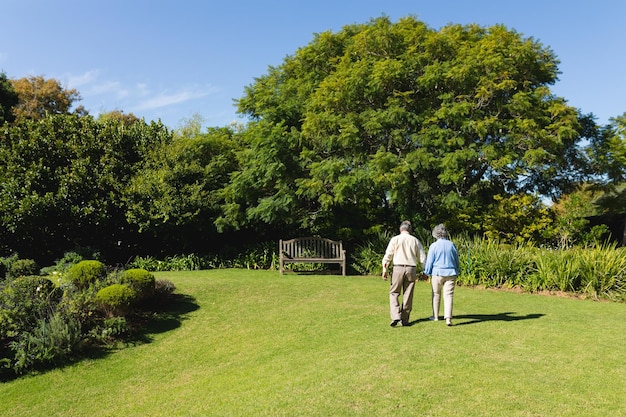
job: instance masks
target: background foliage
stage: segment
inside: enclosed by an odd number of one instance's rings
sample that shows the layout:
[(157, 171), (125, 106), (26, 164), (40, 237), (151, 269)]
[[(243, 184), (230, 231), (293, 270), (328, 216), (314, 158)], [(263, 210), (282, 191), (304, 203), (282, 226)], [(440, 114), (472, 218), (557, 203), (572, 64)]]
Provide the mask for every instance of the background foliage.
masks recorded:
[[(411, 16), (394, 22), (384, 16), (361, 24), (346, 25), (340, 32), (324, 32), (249, 84), (236, 104), (249, 123), (202, 130), (197, 116), (176, 130), (117, 111), (94, 118), (77, 105), (81, 94), (40, 76), (17, 79), (0, 78), (0, 255), (31, 259), (40, 265), (50, 265), (66, 253), (90, 252), (109, 265), (126, 264), (134, 259), (173, 259), (204, 264), (272, 265), (269, 254), (264, 261), (245, 259), (251, 247), (284, 238), (313, 234), (343, 241), (352, 251), (375, 243), (383, 233), (393, 233), (401, 220), (410, 219), (418, 230), (443, 222), (455, 233), (483, 237), (514, 245), (528, 243), (562, 249), (609, 238), (624, 243), (626, 153), (625, 116), (616, 117), (606, 126), (596, 126), (593, 115), (583, 115), (549, 90), (559, 77), (558, 60), (550, 48), (503, 26), (451, 25), (435, 30)], [(355, 270), (372, 270), (365, 258), (355, 263)]]

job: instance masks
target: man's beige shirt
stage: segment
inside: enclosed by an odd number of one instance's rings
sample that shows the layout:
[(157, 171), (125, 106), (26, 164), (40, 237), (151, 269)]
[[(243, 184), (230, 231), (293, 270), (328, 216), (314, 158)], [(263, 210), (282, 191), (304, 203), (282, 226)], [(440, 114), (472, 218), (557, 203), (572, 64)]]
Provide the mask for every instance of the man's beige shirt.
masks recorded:
[(382, 261), (383, 269), (384, 273), (392, 260), (394, 265), (405, 265), (418, 266), (418, 260), (419, 262), (419, 267), (423, 269), (426, 257), (425, 251), (421, 243), (417, 238), (406, 231), (402, 231), (399, 235), (392, 237), (389, 243)]

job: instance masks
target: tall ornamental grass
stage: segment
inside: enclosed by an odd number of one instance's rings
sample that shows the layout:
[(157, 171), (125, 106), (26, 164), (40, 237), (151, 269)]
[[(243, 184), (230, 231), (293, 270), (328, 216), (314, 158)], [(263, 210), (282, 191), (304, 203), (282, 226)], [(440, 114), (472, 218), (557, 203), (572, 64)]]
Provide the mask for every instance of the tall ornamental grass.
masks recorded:
[(479, 285), (491, 288), (517, 288), (529, 292), (552, 291), (561, 291), (593, 299), (605, 299), (622, 302), (626, 301), (626, 248), (619, 248), (614, 244), (603, 244), (587, 247), (576, 247), (565, 249), (538, 248), (530, 245), (506, 245), (486, 240), (475, 239), (457, 242), (462, 262), (459, 283), (463, 285)]
[(528, 287), (536, 287), (529, 276), (533, 269), (533, 260), (536, 250), (530, 245), (517, 245), (501, 244), (488, 240), (474, 239), (466, 242), (455, 242), (458, 248), (461, 263), (460, 282), (467, 285), (481, 285), (487, 287), (513, 287), (517, 286)]
[(616, 301), (626, 301), (626, 248), (619, 248), (609, 247), (608, 249), (598, 248), (584, 250), (586, 249), (577, 248), (578, 256), (580, 263), (580, 284), (583, 293), (595, 299), (600, 298), (605, 298)]

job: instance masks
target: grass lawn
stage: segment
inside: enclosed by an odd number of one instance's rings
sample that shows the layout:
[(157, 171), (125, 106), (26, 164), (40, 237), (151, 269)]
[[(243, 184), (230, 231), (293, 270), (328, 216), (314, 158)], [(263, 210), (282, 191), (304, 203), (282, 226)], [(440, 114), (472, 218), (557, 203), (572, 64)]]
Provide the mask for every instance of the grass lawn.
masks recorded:
[(411, 327), (389, 327), (388, 284), (377, 277), (346, 277), (327, 275), (280, 275), (276, 271), (215, 270), (205, 271), (156, 273), (157, 278), (169, 279), (177, 285), (177, 293), (189, 295), (178, 304), (183, 320), (157, 323), (147, 335), (148, 342), (107, 354), (104, 358), (85, 360), (64, 368), (0, 384), (0, 416), (14, 416), (324, 416), (626, 416), (626, 361), (624, 355), (626, 332), (626, 305), (457, 287), (455, 298), (455, 326), (446, 328), (445, 322), (430, 322), (430, 285), (421, 281), (416, 288)]

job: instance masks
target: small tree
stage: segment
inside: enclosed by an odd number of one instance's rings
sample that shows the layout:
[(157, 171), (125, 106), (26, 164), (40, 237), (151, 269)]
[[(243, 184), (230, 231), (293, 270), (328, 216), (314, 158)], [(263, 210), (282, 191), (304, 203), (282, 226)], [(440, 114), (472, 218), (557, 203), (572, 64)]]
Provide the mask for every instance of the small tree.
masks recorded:
[(589, 217), (594, 216), (598, 214), (598, 208), (595, 203), (598, 193), (593, 191), (589, 186), (572, 193), (562, 196), (551, 208), (555, 216), (554, 231), (559, 247), (564, 248), (570, 247), (577, 243), (590, 243), (600, 240), (603, 235), (607, 233), (608, 229), (605, 225), (589, 227)]
[(490, 207), (489, 212), (485, 217), (484, 231), (487, 237), (497, 241), (521, 244), (527, 242), (541, 243), (549, 240), (552, 235), (553, 218), (549, 209), (537, 195), (527, 194), (517, 194), (510, 197), (504, 197), (497, 194), (494, 198), (496, 202)]

